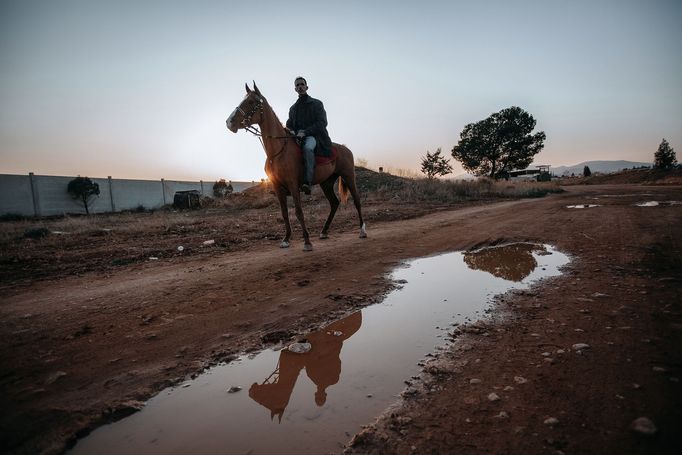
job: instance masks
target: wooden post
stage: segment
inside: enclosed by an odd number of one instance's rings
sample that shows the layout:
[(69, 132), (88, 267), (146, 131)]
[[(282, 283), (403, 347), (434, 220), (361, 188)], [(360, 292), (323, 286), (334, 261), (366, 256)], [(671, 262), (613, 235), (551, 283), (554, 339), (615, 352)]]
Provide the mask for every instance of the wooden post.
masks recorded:
[(163, 201), (163, 205), (167, 205), (166, 200), (165, 187), (164, 180), (163, 177), (161, 180), (162, 190)]
[(111, 210), (112, 212), (116, 212), (116, 210), (114, 202), (112, 186), (112, 177), (110, 176), (106, 177), (108, 178), (109, 192), (110, 196)]
[(32, 200), (34, 212), (34, 216), (40, 216), (40, 206), (38, 198), (39, 197), (36, 185), (34, 181), (34, 173), (29, 171), (29, 178), (32, 196)]

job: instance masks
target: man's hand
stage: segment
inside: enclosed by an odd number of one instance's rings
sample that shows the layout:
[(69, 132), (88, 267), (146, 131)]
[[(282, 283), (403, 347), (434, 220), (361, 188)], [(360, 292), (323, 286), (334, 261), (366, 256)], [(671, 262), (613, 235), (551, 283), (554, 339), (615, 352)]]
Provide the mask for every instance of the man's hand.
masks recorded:
[(304, 130), (299, 130), (296, 135), (297, 137), (302, 139), (303, 138), (305, 137), (305, 133)]

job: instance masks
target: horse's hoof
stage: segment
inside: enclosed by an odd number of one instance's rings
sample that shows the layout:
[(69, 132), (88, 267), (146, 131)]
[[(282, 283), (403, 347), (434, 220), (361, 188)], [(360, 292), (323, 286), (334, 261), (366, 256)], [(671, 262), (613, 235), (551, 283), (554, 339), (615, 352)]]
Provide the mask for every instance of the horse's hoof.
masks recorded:
[(320, 233), (319, 238), (322, 239), (328, 239), (328, 234), (326, 233)]
[(280, 245), (280, 248), (288, 248), (289, 246), (289, 242), (287, 241), (282, 241)]
[(309, 244), (304, 244), (303, 251), (312, 251), (313, 249), (313, 248), (312, 244), (308, 243)]
[(366, 232), (361, 232), (359, 236), (359, 238), (367, 238), (367, 236)]

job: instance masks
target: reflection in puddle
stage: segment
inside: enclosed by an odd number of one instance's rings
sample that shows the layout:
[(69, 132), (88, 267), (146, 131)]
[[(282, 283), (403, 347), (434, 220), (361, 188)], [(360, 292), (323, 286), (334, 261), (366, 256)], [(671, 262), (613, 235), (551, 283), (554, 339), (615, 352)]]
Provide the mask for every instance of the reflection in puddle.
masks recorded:
[(537, 262), (533, 256), (533, 252), (540, 254), (546, 251), (544, 247), (540, 245), (520, 243), (499, 247), (487, 248), (473, 252), (464, 252), (464, 262), (472, 269), (485, 271), (497, 277), (512, 281), (519, 282), (529, 275), (537, 266)]
[(578, 209), (587, 208), (598, 207), (601, 205), (597, 204), (580, 204), (578, 205), (567, 205), (566, 208), (574, 208)]
[[(569, 262), (567, 257), (548, 246), (513, 244), (463, 253), (458, 252), (414, 260), (394, 271), (391, 278), (405, 285), (388, 295), (382, 303), (370, 306), (305, 337), (312, 349), (304, 354), (268, 349), (254, 356), (216, 367), (180, 386), (167, 389), (151, 399), (141, 411), (116, 423), (100, 427), (73, 448), (75, 454), (255, 453), (301, 454), (338, 452), (350, 438), (394, 401), (405, 385), (404, 380), (419, 372), (418, 362), (436, 346), (443, 346), (448, 326), (482, 318), (492, 296), (516, 288), (524, 288), (541, 278), (559, 275), (559, 268)], [(234, 387), (249, 387), (248, 391), (228, 393)]]
[(280, 352), (278, 363), (274, 371), (261, 383), (253, 383), (249, 391), (249, 397), (271, 411), (271, 418), (277, 417), (281, 423), (283, 413), (288, 403), (301, 370), (305, 369), (308, 377), (316, 386), (314, 400), (317, 406), (324, 406), (327, 395), (326, 389), (339, 381), (341, 370), (340, 354), (343, 342), (359, 330), (362, 323), (362, 313), (358, 311), (343, 319), (332, 323), (323, 330), (308, 335), (307, 341), (312, 347), (309, 352), (298, 354), (285, 349)]

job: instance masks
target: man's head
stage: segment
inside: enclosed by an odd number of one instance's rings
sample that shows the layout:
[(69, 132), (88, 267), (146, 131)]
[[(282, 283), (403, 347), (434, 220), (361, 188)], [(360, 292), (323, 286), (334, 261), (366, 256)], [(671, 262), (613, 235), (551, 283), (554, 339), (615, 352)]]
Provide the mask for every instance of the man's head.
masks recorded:
[(307, 83), (306, 79), (300, 76), (295, 79), (295, 90), (299, 95), (300, 96), (306, 94), (308, 89)]

